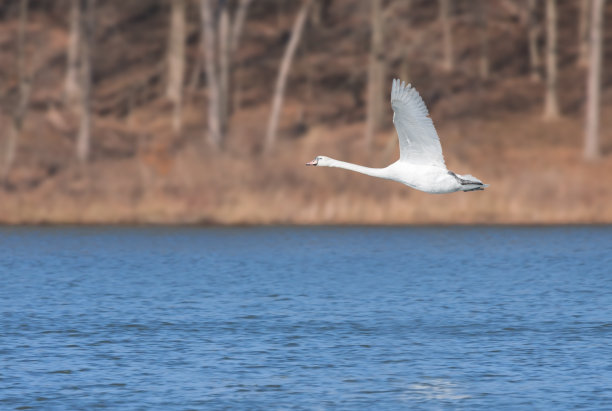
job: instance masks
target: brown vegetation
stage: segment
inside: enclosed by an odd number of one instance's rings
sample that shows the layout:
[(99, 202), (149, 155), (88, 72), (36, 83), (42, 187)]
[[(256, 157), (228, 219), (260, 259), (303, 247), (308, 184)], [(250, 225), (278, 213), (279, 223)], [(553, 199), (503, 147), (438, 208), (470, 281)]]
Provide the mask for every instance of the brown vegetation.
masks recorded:
[[(25, 69), (32, 76), (29, 105), (12, 164), (0, 191), (0, 223), (162, 223), (281, 224), (510, 223), (612, 223), (612, 91), (607, 87), (612, 79), (609, 68), (612, 27), (604, 22), (599, 159), (589, 162), (583, 159), (586, 69), (581, 59), (581, 7), (579, 1), (557, 2), (557, 89), (560, 118), (548, 122), (543, 120), (546, 81), (533, 81), (540, 68), (532, 53), (542, 62), (546, 35), (544, 2), (537, 2), (532, 16), (523, 0), (490, 0), (484, 27), (472, 0), (450, 0), (453, 67), (448, 70), (437, 1), (382, 1), (386, 94), (390, 91), (391, 79), (403, 71), (424, 97), (440, 135), (449, 170), (476, 175), (491, 186), (483, 192), (428, 195), (398, 184), (334, 169), (304, 167), (304, 163), (319, 154), (372, 166), (384, 166), (397, 159), (397, 138), (392, 127), (390, 106), (385, 106), (381, 131), (375, 134), (369, 151), (364, 140), (368, 95), (368, 67), (372, 21), (369, 4), (356, 0), (314, 0), (288, 76), (275, 145), (264, 151), (266, 131), (279, 66), (302, 2), (252, 1), (229, 73), (231, 98), (225, 102), (230, 117), (222, 146), (215, 147), (208, 138), (208, 71), (201, 56), (201, 11), (209, 1), (186, 1), (186, 55), (180, 133), (172, 119), (176, 100), (166, 97), (170, 4), (163, 0), (96, 2), (95, 36), (92, 44), (91, 135), (88, 164), (80, 164), (75, 155), (80, 118), (65, 100), (70, 1), (30, 3), (25, 40)], [(19, 0), (0, 4), (0, 158), (3, 162), (12, 117), (22, 94), (17, 66), (19, 22)], [(227, 1), (233, 16), (241, 2)], [(482, 60), (485, 51), (488, 68), (484, 77)]]

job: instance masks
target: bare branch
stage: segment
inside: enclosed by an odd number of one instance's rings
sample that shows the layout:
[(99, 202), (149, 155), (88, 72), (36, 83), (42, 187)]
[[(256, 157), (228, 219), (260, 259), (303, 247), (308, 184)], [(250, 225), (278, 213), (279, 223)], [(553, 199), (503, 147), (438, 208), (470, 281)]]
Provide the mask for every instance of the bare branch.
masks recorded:
[(94, 31), (94, 16), (95, 0), (81, 0), (82, 18), (82, 40), (80, 45), (81, 57), (81, 104), (80, 123), (77, 141), (77, 158), (81, 163), (85, 163), (89, 160), (91, 140), (91, 105), (92, 67), (91, 63)]
[(220, 100), (219, 99), (219, 87), (216, 70), (215, 49), (215, 29), (212, 15), (211, 0), (201, 0), (200, 4), (203, 38), (202, 47), (205, 60), (206, 75), (208, 92), (208, 140), (214, 147), (219, 148), (222, 141), (219, 119)]
[(17, 52), (17, 67), (19, 79), (19, 102), (13, 116), (5, 149), (5, 153), (1, 170), (0, 171), (0, 179), (5, 182), (14, 161), (17, 150), (18, 141), (21, 135), (29, 102), (31, 86), (31, 78), (25, 66), (25, 51), (26, 39), (25, 34), (28, 15), (28, 0), (20, 0), (20, 7)]
[(282, 60), (277, 78), (273, 100), (271, 112), (269, 119), (265, 141), (265, 150), (269, 152), (276, 140), (276, 134), (281, 110), (283, 102), (285, 88), (287, 79), (293, 58), (302, 34), (309, 8), (313, 0), (304, 0), (294, 23), (290, 39), (288, 43)]
[(171, 10), (168, 47), (168, 77), (166, 95), (173, 105), (173, 129), (175, 133), (179, 133), (181, 129), (182, 105), (185, 59), (185, 0), (173, 0), (171, 3)]
[(560, 114), (557, 91), (557, 70), (558, 72), (557, 59), (558, 48), (557, 41), (557, 4), (556, 0), (547, 0), (546, 5), (546, 28), (547, 32), (546, 43), (546, 93), (544, 113), (544, 118), (550, 120), (558, 118)]
[(602, 36), (604, 13), (604, 0), (593, 0), (592, 4), (589, 53), (589, 71), (587, 81), (587, 100), (586, 113), (585, 136), (584, 157), (588, 160), (593, 160), (599, 157), (599, 127), (600, 105), (602, 57)]

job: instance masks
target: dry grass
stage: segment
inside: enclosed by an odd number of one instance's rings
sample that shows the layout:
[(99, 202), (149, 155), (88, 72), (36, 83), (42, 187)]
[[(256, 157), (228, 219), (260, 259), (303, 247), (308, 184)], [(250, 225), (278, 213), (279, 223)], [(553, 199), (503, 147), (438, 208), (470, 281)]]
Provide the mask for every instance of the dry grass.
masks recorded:
[[(167, 146), (159, 142), (146, 145), (134, 156), (119, 160), (100, 160), (83, 169), (75, 165), (43, 181), (35, 188), (1, 192), (0, 221), (4, 223), (140, 223), (295, 224), (507, 224), (612, 223), (612, 188), (608, 182), (612, 171), (612, 158), (606, 156), (594, 163), (585, 163), (581, 157), (581, 123), (579, 117), (567, 117), (554, 123), (545, 123), (537, 116), (526, 114), (505, 115), (497, 119), (472, 121), (468, 118), (440, 121), (438, 125), (449, 169), (478, 176), (491, 185), (485, 192), (457, 193), (446, 195), (432, 195), (416, 191), (396, 183), (371, 178), (343, 170), (305, 167), (303, 163), (320, 154), (374, 166), (383, 166), (395, 158), (397, 149), (393, 129), (380, 134), (371, 155), (367, 156), (361, 145), (362, 123), (333, 127), (314, 127), (299, 139), (282, 139), (274, 153), (265, 155), (257, 154), (258, 124), (247, 120), (261, 116), (261, 108), (240, 114), (250, 126), (234, 129), (226, 152), (216, 154), (195, 135), (169, 156)], [(612, 138), (607, 132), (603, 134), (605, 145)], [(252, 144), (237, 144), (250, 140)]]

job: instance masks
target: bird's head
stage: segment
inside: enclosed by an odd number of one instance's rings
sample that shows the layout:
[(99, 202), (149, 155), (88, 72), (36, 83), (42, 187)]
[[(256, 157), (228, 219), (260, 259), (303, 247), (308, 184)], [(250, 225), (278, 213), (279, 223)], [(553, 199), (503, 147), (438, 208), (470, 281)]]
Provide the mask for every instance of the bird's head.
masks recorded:
[(305, 164), (308, 166), (329, 166), (331, 161), (332, 160), (328, 157), (322, 156), (317, 156), (315, 159)]

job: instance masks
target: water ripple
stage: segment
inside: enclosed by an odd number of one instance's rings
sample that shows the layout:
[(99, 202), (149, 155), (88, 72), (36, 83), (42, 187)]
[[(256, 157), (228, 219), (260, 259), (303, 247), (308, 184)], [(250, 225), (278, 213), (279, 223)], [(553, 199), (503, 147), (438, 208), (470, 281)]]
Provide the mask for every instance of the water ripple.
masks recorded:
[(501, 409), (612, 408), (612, 350), (609, 342), (612, 331), (612, 227), (488, 228), (450, 227), (446, 228), (274, 228), (257, 229), (99, 228), (0, 228), (0, 385), (0, 409), (41, 409), (140, 408), (149, 409)]

